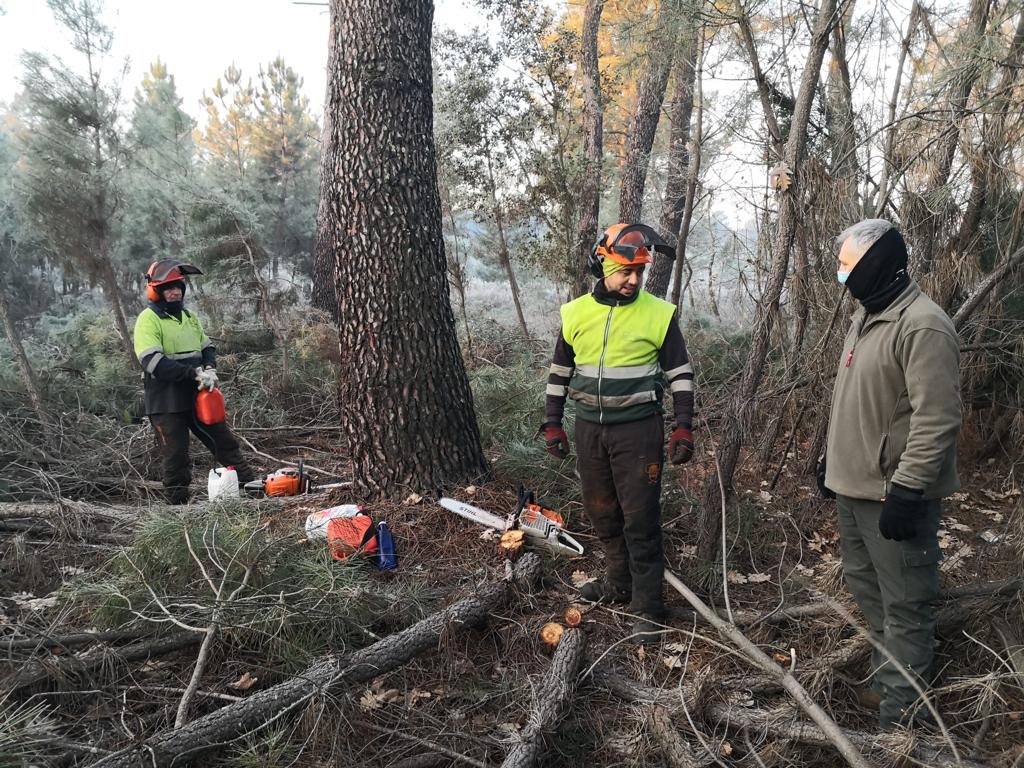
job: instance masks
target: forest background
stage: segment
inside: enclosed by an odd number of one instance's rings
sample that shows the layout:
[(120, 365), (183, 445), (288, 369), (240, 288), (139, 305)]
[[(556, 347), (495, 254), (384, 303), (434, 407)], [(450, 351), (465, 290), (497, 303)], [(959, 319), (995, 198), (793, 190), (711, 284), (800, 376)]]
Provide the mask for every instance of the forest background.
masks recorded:
[[(677, 246), (677, 258), (649, 269), (648, 289), (675, 302), (698, 376), (698, 457), (690, 467), (666, 475), (665, 517), (677, 526), (674, 563), (709, 590), (750, 588), (749, 606), (764, 604), (766, 584), (782, 591), (834, 588), (836, 542), (830, 509), (814, 497), (812, 469), (823, 443), (831, 381), (851, 305), (835, 279), (835, 235), (860, 217), (890, 217), (908, 238), (914, 277), (949, 313), (961, 334), (965, 417), (960, 453), (966, 485), (943, 536), (949, 583), (1020, 577), (1020, 447), (1024, 441), (1024, 177), (1023, 6), (1015, 1), (806, 3), (478, 0), (463, 11), (445, 3), (432, 45), (434, 139), (450, 302), (496, 497), (523, 481), (570, 513), (580, 508), (572, 466), (543, 459), (532, 435), (542, 417), (545, 375), (561, 303), (586, 288), (582, 257), (602, 228), (620, 220), (643, 220)], [(91, 0), (48, 0), (58, 45), (20, 55), (16, 91), (0, 110), (0, 500), (54, 502), (83, 543), (81, 504), (140, 502), (159, 484), (128, 330), (143, 303), (145, 268), (157, 258), (178, 257), (204, 269), (186, 297), (217, 344), (232, 423), (266, 470), (299, 457), (343, 479), (353, 476), (339, 428), (338, 382), (359, 374), (342, 368), (337, 339), (354, 297), (335, 293), (335, 269), (316, 247), (325, 125), (323, 100), (281, 56), (244, 70), (231, 64), (231, 44), (195, 54), (216, 68), (196, 105), (181, 98), (172, 64), (155, 57), (128, 76), (104, 8)], [(95, 572), (88, 548), (66, 561), (32, 539), (41, 526), (62, 537), (67, 529), (21, 516), (0, 519), (7, 554), (2, 568), (19, 590), (6, 600), (6, 622), (21, 627), (72, 619), (87, 626), (126, 627), (110, 596), (134, 589), (115, 563)], [(363, 594), (323, 633), (288, 640), (288, 664), (299, 665), (332, 641), (359, 645), (384, 597), (362, 580)], [(958, 737), (971, 741), (998, 701), (1022, 701), (1010, 675), (949, 694), (965, 712)], [(416, 599), (386, 622), (395, 627), (437, 602), (438, 575), (400, 583)], [(165, 510), (131, 546), (150, 548), (158, 533), (193, 525)], [(322, 36), (307, 45), (328, 47), (327, 9), (292, 4), (291, 13), (322, 14)], [(220, 594), (191, 619), (205, 627), (228, 623), (214, 609)], [(234, 642), (253, 627), (253, 617), (238, 616)], [(242, 531), (254, 518), (226, 510)], [(1019, 622), (1019, 604), (1001, 609)], [(132, 618), (153, 630), (155, 617)]]

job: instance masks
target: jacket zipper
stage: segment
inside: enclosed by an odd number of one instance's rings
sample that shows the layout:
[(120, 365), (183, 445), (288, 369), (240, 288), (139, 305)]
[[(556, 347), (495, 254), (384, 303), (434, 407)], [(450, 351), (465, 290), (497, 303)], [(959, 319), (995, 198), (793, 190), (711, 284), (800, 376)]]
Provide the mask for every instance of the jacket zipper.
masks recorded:
[(609, 310), (607, 317), (603, 340), (602, 351), (599, 361), (598, 392), (599, 419), (599, 423), (603, 424), (602, 384), (604, 363), (606, 354), (610, 328), (614, 307), (613, 305)]

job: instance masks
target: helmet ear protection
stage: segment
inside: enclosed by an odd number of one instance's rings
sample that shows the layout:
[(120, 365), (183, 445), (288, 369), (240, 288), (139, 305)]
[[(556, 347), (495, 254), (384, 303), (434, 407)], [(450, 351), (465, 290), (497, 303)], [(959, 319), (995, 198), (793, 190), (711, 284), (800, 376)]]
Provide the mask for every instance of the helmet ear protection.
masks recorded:
[(165, 259), (151, 264), (145, 275), (147, 283), (146, 290), (147, 298), (153, 302), (160, 301), (161, 297), (159, 287), (174, 282), (185, 282), (187, 275), (199, 275), (203, 274), (201, 270), (193, 265), (172, 259)]
[[(632, 262), (638, 252), (645, 249), (649, 252), (653, 250), (675, 260), (675, 249), (665, 241), (649, 226), (642, 224), (629, 224), (621, 227), (618, 232), (614, 234), (614, 239), (609, 243), (609, 234), (615, 227), (610, 228), (604, 232), (589, 254), (587, 260), (587, 265), (592, 275), (599, 279), (604, 278), (603, 265), (605, 254), (610, 252), (626, 259), (627, 262)], [(628, 244), (620, 242), (624, 236), (636, 232), (644, 235), (644, 242), (640, 244)]]

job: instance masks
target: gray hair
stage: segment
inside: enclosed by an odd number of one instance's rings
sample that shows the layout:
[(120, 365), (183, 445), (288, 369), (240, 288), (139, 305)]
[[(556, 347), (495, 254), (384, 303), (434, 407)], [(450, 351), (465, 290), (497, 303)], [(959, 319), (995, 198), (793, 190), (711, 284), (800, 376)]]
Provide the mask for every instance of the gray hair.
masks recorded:
[(851, 244), (860, 254), (864, 253), (884, 235), (896, 226), (886, 219), (865, 219), (845, 229), (836, 239), (836, 247), (840, 248), (847, 239), (851, 239)]

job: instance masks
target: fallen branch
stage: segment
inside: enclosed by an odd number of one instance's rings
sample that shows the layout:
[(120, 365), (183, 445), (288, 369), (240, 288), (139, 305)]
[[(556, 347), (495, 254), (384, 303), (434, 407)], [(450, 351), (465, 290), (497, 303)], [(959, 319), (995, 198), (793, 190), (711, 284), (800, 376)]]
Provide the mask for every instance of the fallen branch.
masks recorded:
[[(820, 747), (835, 746), (828, 735), (811, 723), (794, 719), (792, 709), (778, 710), (767, 710), (714, 703), (707, 706), (702, 714), (706, 720), (720, 723), (734, 731), (750, 730), (770, 734), (775, 738)], [(843, 729), (844, 736), (867, 755), (896, 765), (904, 756), (917, 763), (932, 768), (952, 768), (957, 765), (966, 768), (982, 768), (978, 763), (966, 761), (960, 763), (934, 745), (909, 732), (876, 733)], [(632, 703), (657, 704), (673, 712), (681, 711), (683, 698), (693, 706), (693, 686), (685, 680), (681, 688), (670, 690), (649, 687), (613, 670), (606, 664), (594, 669), (591, 678), (594, 684), (621, 700)]]
[(661, 750), (662, 755), (667, 765), (671, 768), (700, 768), (704, 763), (697, 759), (689, 745), (682, 737), (672, 722), (668, 711), (660, 705), (654, 705), (650, 708), (649, 719), (651, 731)]
[(117, 649), (105, 649), (86, 657), (70, 656), (45, 658), (24, 667), (4, 686), (5, 692), (12, 693), (20, 692), (26, 688), (44, 683), (49, 681), (90, 674), (108, 664), (112, 657), (123, 662), (144, 661), (152, 657), (165, 655), (199, 643), (201, 638), (191, 633), (182, 633), (152, 640), (147, 640)]
[[(712, 703), (706, 710), (706, 717), (725, 725), (730, 729), (769, 733), (778, 738), (814, 746), (825, 747), (835, 746), (831, 736), (811, 723), (794, 719), (792, 710), (767, 710), (727, 705), (723, 703)], [(984, 768), (981, 764), (961, 758), (957, 760), (933, 745), (924, 743), (911, 732), (875, 733), (861, 731), (843, 730), (844, 737), (866, 753), (885, 759), (893, 764), (898, 764), (904, 756), (930, 768)]]
[(66, 649), (102, 642), (116, 642), (137, 639), (143, 636), (141, 632), (116, 630), (105, 632), (87, 632), (64, 635), (51, 636), (40, 633), (38, 638), (13, 638), (0, 642), (0, 649), (9, 652), (16, 650), (28, 650), (33, 652), (43, 649), (61, 648)]
[(811, 718), (829, 737), (832, 744), (850, 765), (856, 768), (868, 768), (868, 763), (835, 722), (810, 696), (794, 676), (777, 665), (734, 626), (723, 620), (670, 571), (665, 570), (665, 581), (682, 595), (706, 621), (710, 622), (721, 634), (735, 644), (751, 661), (779, 683)]
[(524, 556), (514, 567), (513, 578), (483, 586), (475, 593), (403, 630), (345, 657), (329, 655), (314, 662), (305, 672), (279, 684), (263, 690), (240, 702), (223, 707), (170, 732), (164, 732), (96, 763), (97, 768), (126, 768), (182, 766), (217, 748), (288, 716), (315, 696), (334, 692), (345, 686), (362, 683), (403, 665), (423, 651), (436, 647), (445, 633), (459, 628), (483, 624), (512, 597), (514, 582), (530, 587), (540, 579), (540, 559), (533, 553)]
[(567, 629), (562, 635), (554, 654), (550, 669), (535, 692), (534, 703), (526, 725), (503, 762), (501, 768), (528, 768), (534, 765), (543, 754), (545, 737), (557, 731), (558, 726), (568, 709), (577, 685), (577, 680), (585, 649), (585, 639), (580, 629)]

